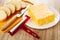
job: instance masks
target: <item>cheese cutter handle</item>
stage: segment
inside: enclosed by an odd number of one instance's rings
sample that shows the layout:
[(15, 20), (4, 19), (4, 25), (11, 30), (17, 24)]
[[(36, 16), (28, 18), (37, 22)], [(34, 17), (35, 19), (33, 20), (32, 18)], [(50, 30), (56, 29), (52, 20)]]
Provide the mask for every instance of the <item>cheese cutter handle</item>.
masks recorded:
[(40, 38), (35, 32), (30, 29), (25, 25), (24, 26), (22, 29), (29, 34), (35, 38), (40, 39)]
[(38, 39), (40, 39), (40, 38), (37, 34), (27, 27), (26, 27), (25, 23), (30, 19), (30, 17), (26, 15), (27, 19), (21, 24), (13, 31), (9, 31), (10, 35), (12, 35), (12, 36), (20, 29), (24, 30), (26, 32), (34, 37)]

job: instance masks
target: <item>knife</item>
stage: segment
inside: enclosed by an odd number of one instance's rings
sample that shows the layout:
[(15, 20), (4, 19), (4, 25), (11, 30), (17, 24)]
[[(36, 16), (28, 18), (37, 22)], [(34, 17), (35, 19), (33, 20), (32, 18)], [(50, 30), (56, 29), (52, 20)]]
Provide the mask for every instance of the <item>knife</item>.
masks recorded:
[(22, 13), (22, 11), (18, 14), (13, 16), (8, 22), (7, 20), (7, 23), (2, 26), (1, 30), (3, 31), (7, 29), (17, 18), (22, 16), (28, 9), (28, 7), (31, 5), (27, 5), (27, 6), (23, 11)]

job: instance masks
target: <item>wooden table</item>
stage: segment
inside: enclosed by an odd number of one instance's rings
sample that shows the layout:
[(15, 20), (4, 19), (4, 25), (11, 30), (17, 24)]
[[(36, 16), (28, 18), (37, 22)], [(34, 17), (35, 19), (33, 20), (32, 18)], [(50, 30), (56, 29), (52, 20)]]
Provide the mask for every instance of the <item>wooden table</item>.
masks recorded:
[[(60, 40), (60, 20), (59, 23), (53, 27), (48, 29), (40, 30), (38, 30), (30, 28), (31, 29), (41, 37), (39, 40), (55, 40)], [(30, 35), (24, 31), (23, 30), (19, 30), (14, 36), (12, 36), (7, 33), (0, 33), (0, 40), (38, 40), (38, 39), (35, 38)], [(59, 8), (58, 9), (59, 11)]]

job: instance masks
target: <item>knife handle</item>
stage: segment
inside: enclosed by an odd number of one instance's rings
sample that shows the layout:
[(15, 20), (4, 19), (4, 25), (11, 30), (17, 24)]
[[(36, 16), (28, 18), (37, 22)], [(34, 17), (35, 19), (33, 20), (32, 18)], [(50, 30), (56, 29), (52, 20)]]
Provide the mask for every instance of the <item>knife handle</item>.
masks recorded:
[(7, 23), (3, 25), (1, 29), (3, 31), (9, 27), (17, 18), (17, 16), (15, 14), (13, 17), (6, 22)]
[(29, 34), (38, 39), (40, 39), (40, 38), (35, 32), (30, 29), (25, 25), (24, 26), (22, 29)]

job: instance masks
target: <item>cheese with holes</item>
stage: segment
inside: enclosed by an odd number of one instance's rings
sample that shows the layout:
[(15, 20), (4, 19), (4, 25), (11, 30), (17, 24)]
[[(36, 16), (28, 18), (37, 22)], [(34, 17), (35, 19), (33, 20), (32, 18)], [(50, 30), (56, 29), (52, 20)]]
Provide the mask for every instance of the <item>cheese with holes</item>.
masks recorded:
[(28, 13), (33, 21), (34, 21), (36, 25), (40, 26), (46, 24), (47, 24), (54, 21), (55, 17), (54, 11), (53, 13), (45, 4), (37, 4), (35, 5), (31, 5), (28, 9)]
[(0, 10), (4, 10), (9, 17), (11, 13), (11, 11), (8, 7), (2, 6), (1, 5)]
[(27, 5), (27, 3), (26, 3), (22, 1), (21, 0), (22, 8), (25, 8)]
[(22, 7), (21, 2), (20, 1), (12, 0), (11, 1), (10, 3), (14, 5), (15, 5), (16, 9), (16, 11), (20, 10)]
[(9, 8), (11, 10), (12, 14), (15, 12), (15, 5), (14, 5), (10, 3), (6, 4), (4, 6)]
[(35, 1), (33, 0), (21, 0), (23, 1), (31, 4), (35, 4)]

